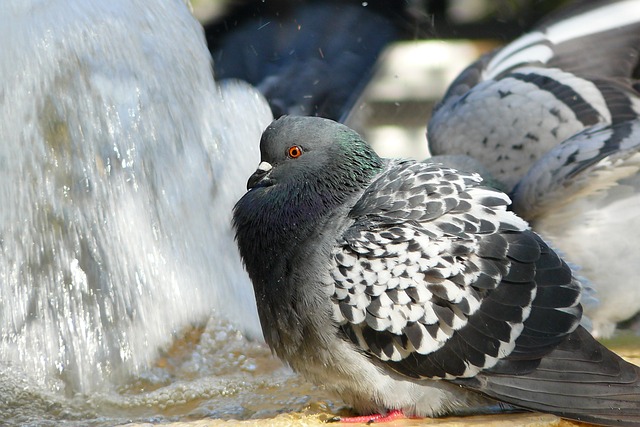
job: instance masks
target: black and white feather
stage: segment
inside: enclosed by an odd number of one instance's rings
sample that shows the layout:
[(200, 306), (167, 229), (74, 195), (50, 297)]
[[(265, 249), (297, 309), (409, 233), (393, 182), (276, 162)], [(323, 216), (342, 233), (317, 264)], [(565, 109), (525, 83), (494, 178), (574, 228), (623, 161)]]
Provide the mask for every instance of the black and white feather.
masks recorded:
[[(525, 222), (503, 210), (509, 201), (504, 194), (478, 186), (480, 181), (478, 176), (461, 174), (438, 166), (407, 162), (394, 164), (371, 185), (349, 214), (356, 221), (343, 235), (334, 253), (331, 277), (336, 286), (333, 298), (335, 311), (334, 318), (353, 341), (382, 360), (402, 363), (414, 354), (431, 355), (444, 348), (456, 332), (471, 327), (469, 320), (480, 310), (488, 290), (496, 288), (500, 281), (500, 272), (507, 273), (510, 260), (493, 261), (490, 257), (498, 254), (502, 259), (507, 256), (510, 237), (488, 237), (510, 231), (524, 231), (527, 227)], [(527, 288), (521, 311), (511, 319), (502, 341), (495, 341), (492, 355), (476, 353), (476, 360), (448, 359), (457, 365), (448, 369), (437, 366), (426, 376), (448, 378), (474, 375), (510, 353), (529, 313), (529, 305), (533, 299), (532, 288)]]
[[(284, 117), (269, 125), (261, 140), (262, 165), (250, 179), (250, 190), (236, 205), (234, 217), (238, 246), (254, 286), (265, 338), (276, 354), (309, 379), (335, 392), (359, 412), (368, 413), (399, 409), (408, 415), (433, 416), (487, 412), (503, 405), (550, 412), (572, 419), (615, 425), (637, 425), (640, 418), (640, 369), (626, 362), (594, 340), (581, 326), (581, 286), (563, 260), (514, 213), (506, 209), (511, 202), (503, 192), (483, 186), (480, 176), (426, 162), (380, 159), (355, 132), (332, 121), (316, 118)], [(295, 146), (295, 157), (286, 155)]]

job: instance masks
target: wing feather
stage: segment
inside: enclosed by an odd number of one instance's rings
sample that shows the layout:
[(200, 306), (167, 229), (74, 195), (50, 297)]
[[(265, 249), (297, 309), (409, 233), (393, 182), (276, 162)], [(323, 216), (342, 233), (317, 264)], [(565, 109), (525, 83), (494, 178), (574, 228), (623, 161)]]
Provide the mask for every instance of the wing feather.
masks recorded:
[[(414, 377), (451, 379), (472, 376), (492, 366), (513, 352), (525, 352), (529, 347), (528, 335), (538, 338), (538, 330), (557, 320), (547, 331), (548, 339), (535, 342), (536, 355), (551, 351), (559, 336), (564, 336), (575, 329), (581, 313), (577, 304), (581, 286), (574, 282), (567, 266), (534, 234), (527, 230), (527, 224), (505, 209), (510, 201), (503, 193), (482, 187), (478, 176), (424, 163), (402, 162), (394, 165), (371, 185), (351, 211), (354, 223), (342, 236), (333, 255), (334, 303), (340, 308), (335, 319), (348, 339), (395, 371)], [(558, 277), (552, 284), (564, 289), (563, 304), (550, 305), (548, 292), (537, 296), (538, 281), (547, 280), (547, 272)], [(418, 221), (403, 221), (407, 211), (420, 211), (420, 204), (426, 205), (432, 197), (451, 201), (437, 207), (439, 215), (421, 214)], [(391, 181), (408, 179), (417, 186), (399, 186)], [(520, 346), (518, 339), (524, 333), (526, 345)], [(397, 200), (411, 200), (401, 205)]]
[(519, 406), (546, 412), (552, 412), (561, 416), (588, 422), (626, 426), (638, 426), (640, 418), (640, 395), (637, 391), (640, 383), (640, 368), (625, 362), (618, 356), (595, 341), (582, 327), (578, 327), (568, 338), (564, 340), (550, 353), (542, 359), (526, 360), (517, 360), (510, 357), (502, 361), (489, 371), (481, 373), (473, 379), (456, 380), (459, 384), (472, 388), (494, 398)]

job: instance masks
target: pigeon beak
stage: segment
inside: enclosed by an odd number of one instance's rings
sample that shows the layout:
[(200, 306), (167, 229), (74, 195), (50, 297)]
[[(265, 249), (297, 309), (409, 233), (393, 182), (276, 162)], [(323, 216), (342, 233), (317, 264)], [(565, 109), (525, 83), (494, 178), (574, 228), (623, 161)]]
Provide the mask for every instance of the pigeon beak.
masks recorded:
[(247, 183), (247, 190), (257, 187), (259, 187), (271, 185), (271, 181), (267, 177), (272, 168), (271, 164), (263, 161), (259, 165), (256, 171), (252, 174)]

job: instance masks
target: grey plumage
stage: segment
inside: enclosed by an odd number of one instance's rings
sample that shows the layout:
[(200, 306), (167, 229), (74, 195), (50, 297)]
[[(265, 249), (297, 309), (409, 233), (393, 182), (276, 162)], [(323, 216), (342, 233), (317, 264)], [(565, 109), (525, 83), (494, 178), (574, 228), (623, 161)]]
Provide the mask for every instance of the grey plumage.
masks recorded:
[(548, 151), (575, 134), (589, 128), (638, 118), (640, 114), (637, 84), (640, 49), (640, 0), (619, 0), (590, 2), (561, 11), (503, 48), (487, 54), (471, 65), (452, 83), (443, 99), (436, 108), (428, 126), (429, 147), (432, 154), (465, 154), (475, 158), (487, 167), (493, 175), (510, 189), (525, 175), (532, 164)]
[(640, 238), (640, 128), (640, 119), (597, 127), (581, 132), (566, 140), (535, 162), (513, 191), (513, 210), (530, 221), (533, 228), (554, 243), (565, 255), (566, 259), (579, 266), (578, 272), (589, 279), (599, 301), (597, 305), (588, 307), (585, 312), (592, 322), (594, 334), (601, 337), (612, 336), (617, 323), (631, 318), (640, 311), (640, 288), (637, 281), (637, 243)]
[(506, 209), (511, 200), (502, 192), (482, 186), (481, 177), (431, 163), (379, 158), (355, 132), (332, 121), (318, 118), (283, 117), (266, 128), (261, 141), (262, 164), (249, 181), (249, 189), (233, 210), (238, 247), (254, 285), (264, 337), (274, 352), (301, 374), (337, 393), (359, 412), (368, 413), (400, 409), (408, 415), (431, 416), (485, 412), (497, 404), (551, 412), (567, 418), (614, 425), (637, 425), (640, 418), (640, 370), (597, 343), (579, 324), (581, 286), (568, 267), (524, 221)]

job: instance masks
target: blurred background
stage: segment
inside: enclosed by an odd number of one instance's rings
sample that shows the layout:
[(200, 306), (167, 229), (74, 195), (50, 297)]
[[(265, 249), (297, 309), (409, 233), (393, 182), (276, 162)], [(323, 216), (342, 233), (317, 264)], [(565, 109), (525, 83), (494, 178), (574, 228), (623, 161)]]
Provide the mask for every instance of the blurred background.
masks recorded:
[[(385, 23), (391, 23), (396, 33), (387, 37), (377, 59), (363, 75), (366, 85), (354, 89), (358, 96), (348, 104), (351, 108), (342, 121), (360, 132), (382, 156), (424, 158), (429, 155), (425, 137), (425, 128), (433, 107), (443, 95), (449, 84), (463, 69), (484, 53), (507, 43), (529, 29), (546, 15), (569, 2), (560, 0), (435, 0), (351, 1), (347, 0), (342, 2), (370, 10), (384, 17)], [(299, 19), (299, 9), (324, 2), (309, 0), (242, 1), (238, 0), (194, 0), (192, 4), (194, 16), (203, 24), (213, 57), (216, 78), (239, 77), (259, 87), (261, 78), (233, 70), (221, 68), (221, 44), (243, 26), (254, 26), (256, 39), (269, 26)], [(333, 17), (321, 24), (331, 29)], [(381, 33), (368, 33), (371, 38), (382, 38)], [(321, 110), (317, 115), (337, 119)], [(348, 29), (335, 28), (335, 31), (348, 33)], [(325, 36), (318, 34), (318, 44), (325, 42), (320, 39)], [(278, 60), (274, 49), (273, 56), (274, 62)], [(341, 79), (341, 75), (333, 75), (333, 79)], [(381, 43), (375, 39), (370, 43)]]

